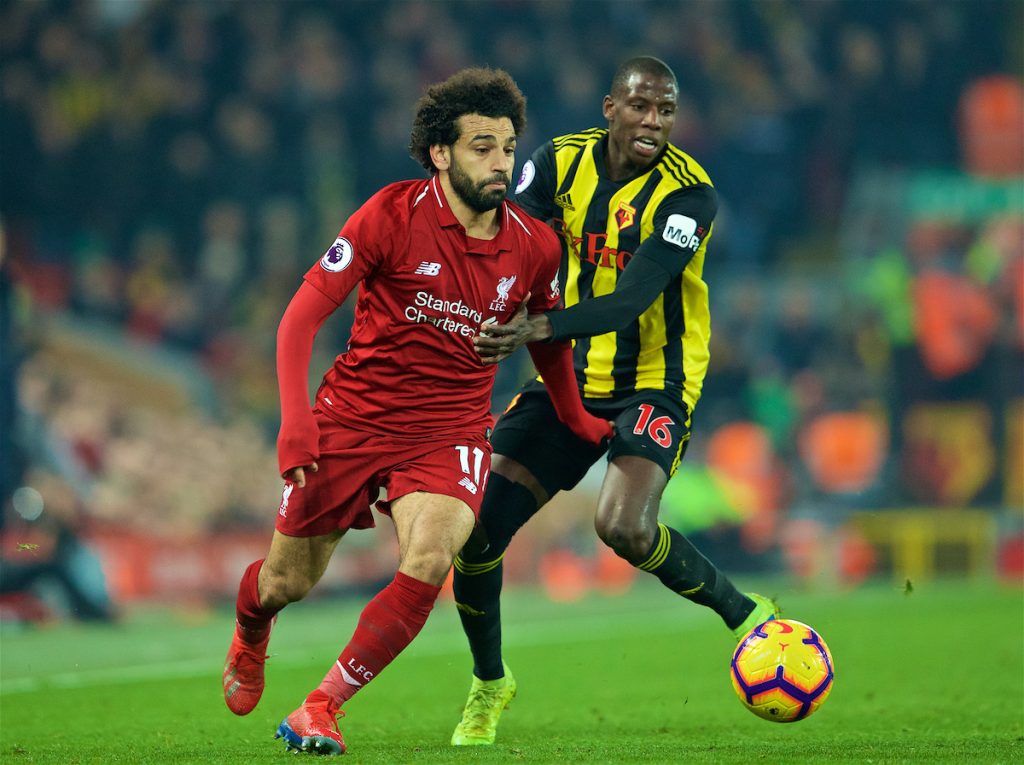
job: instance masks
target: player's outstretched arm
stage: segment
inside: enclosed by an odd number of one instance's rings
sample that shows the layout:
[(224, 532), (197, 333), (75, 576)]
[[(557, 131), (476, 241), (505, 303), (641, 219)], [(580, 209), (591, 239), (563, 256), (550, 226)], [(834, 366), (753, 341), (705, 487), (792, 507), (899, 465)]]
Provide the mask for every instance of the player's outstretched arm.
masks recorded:
[(314, 338), (325, 320), (338, 307), (333, 301), (309, 283), (303, 282), (286, 309), (278, 328), (276, 361), (281, 409), (281, 427), (277, 443), (280, 474), (301, 488), (305, 486), (305, 470), (317, 471), (319, 431), (312, 413), (308, 396), (308, 371)]
[(528, 350), (538, 371), (542, 376), (559, 419), (579, 436), (590, 443), (600, 445), (613, 436), (612, 422), (591, 415), (583, 407), (572, 363), (572, 351), (571, 344), (567, 342), (546, 343), (542, 342), (527, 343)]
[(548, 321), (549, 338), (557, 340), (576, 339), (600, 335), (622, 329), (638, 318), (668, 286), (674, 275), (661, 264), (638, 252), (626, 266), (612, 293), (584, 300), (561, 311), (550, 311), (544, 314)]
[(621, 329), (641, 315), (668, 285), (673, 275), (657, 262), (637, 255), (629, 263), (612, 294), (585, 300), (571, 307), (528, 316), (521, 310), (505, 324), (484, 326), (474, 342), (483, 363), (496, 363), (508, 357), (523, 344), (553, 340), (575, 339), (603, 334)]

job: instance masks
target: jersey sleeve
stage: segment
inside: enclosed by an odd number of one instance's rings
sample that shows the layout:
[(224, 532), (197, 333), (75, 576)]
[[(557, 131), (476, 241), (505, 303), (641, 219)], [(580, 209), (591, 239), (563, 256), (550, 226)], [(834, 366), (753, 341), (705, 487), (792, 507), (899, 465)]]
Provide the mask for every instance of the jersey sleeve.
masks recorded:
[(378, 194), (361, 207), (347, 220), (336, 239), (316, 264), (306, 272), (304, 279), (337, 304), (341, 304), (356, 285), (379, 267), (388, 249), (385, 232), (396, 227), (387, 225), (391, 218), (385, 210), (385, 206), (380, 204), (380, 195)]
[(587, 299), (567, 309), (547, 312), (547, 316), (552, 328), (551, 341), (585, 338), (620, 330), (641, 315), (668, 286), (673, 277), (658, 263), (643, 257), (634, 257), (626, 266), (613, 292), (607, 295)]
[(515, 188), (515, 202), (533, 217), (546, 221), (553, 217), (555, 210), (554, 199), (556, 190), (557, 174), (553, 143), (549, 141), (538, 148), (524, 165), (518, 182)]
[(655, 212), (653, 232), (638, 247), (636, 255), (653, 261), (674, 277), (679, 275), (708, 236), (718, 207), (717, 195), (713, 187), (702, 184), (681, 189), (667, 196)]
[(528, 314), (540, 313), (559, 307), (561, 303), (560, 281), (558, 273), (561, 260), (561, 247), (558, 239), (551, 229), (543, 225), (538, 225), (534, 235), (539, 238), (538, 266), (530, 288), (531, 296), (527, 304)]

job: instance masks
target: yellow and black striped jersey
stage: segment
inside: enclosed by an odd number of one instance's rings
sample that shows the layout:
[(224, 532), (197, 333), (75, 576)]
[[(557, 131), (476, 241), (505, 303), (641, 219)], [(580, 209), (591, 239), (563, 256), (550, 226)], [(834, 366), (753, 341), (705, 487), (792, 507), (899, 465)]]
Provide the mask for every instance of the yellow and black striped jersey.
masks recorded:
[[(705, 255), (717, 208), (717, 198), (708, 174), (693, 158), (669, 143), (649, 169), (620, 181), (610, 180), (604, 164), (608, 130), (596, 128), (555, 138), (538, 149), (525, 165), (516, 190), (516, 202), (537, 218), (550, 220), (562, 238), (563, 250), (561, 277), (566, 310), (549, 314), (556, 337), (575, 337), (574, 362), (583, 397), (615, 399), (647, 388), (677, 393), (691, 412), (698, 401), (709, 360), (710, 325), (707, 287), (702, 277)], [(624, 280), (625, 267), (636, 258), (635, 271), (656, 265), (667, 284), (659, 294), (643, 296), (644, 303), (609, 323), (602, 314), (602, 296), (610, 296)], [(613, 332), (601, 328), (603, 324), (616, 327)]]

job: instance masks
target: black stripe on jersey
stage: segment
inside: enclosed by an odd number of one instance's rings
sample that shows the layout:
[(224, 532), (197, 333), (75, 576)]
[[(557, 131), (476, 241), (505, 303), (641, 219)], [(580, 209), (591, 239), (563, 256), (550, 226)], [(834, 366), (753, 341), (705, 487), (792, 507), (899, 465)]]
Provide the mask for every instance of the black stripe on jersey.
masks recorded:
[(665, 380), (678, 380), (680, 390), (685, 380), (685, 375), (682, 342), (682, 338), (685, 332), (685, 316), (682, 302), (683, 282), (683, 277), (681, 274), (671, 281), (662, 295), (665, 320), (665, 338), (674, 337), (680, 339), (675, 342), (666, 344), (663, 349), (665, 369)]
[[(607, 208), (613, 192), (618, 190), (607, 183), (598, 183), (586, 209), (582, 230), (585, 238), (587, 232), (603, 232), (607, 223)], [(593, 296), (592, 287), (597, 266), (583, 258), (579, 258), (580, 272), (577, 282), (579, 289), (580, 300)], [(588, 244), (584, 241), (579, 246), (584, 249)]]
[(691, 183), (694, 185), (700, 184), (701, 182), (697, 174), (692, 171), (686, 158), (685, 154), (674, 147), (669, 146), (665, 156), (671, 156), (682, 173), (686, 178), (691, 179)]
[(697, 179), (687, 175), (685, 170), (679, 158), (673, 156), (667, 151), (662, 159), (661, 164), (668, 170), (669, 174), (683, 186), (686, 187), (694, 185), (698, 183)]
[(601, 129), (591, 129), (578, 133), (566, 135), (553, 139), (553, 144), (556, 150), (569, 146), (581, 146), (590, 141), (595, 134), (602, 134), (607, 131)]
[[(641, 348), (640, 324), (638, 318), (616, 332), (615, 354), (613, 359), (611, 373), (613, 380), (613, 396), (635, 390), (637, 379), (637, 362)], [(661, 299), (660, 294), (656, 301)]]
[(690, 167), (690, 159), (685, 153), (674, 147), (670, 147), (671, 150), (674, 156), (678, 156), (684, 167), (687, 175), (694, 178), (695, 184), (700, 184), (704, 182), (699, 178), (699, 174)]
[(577, 172), (581, 161), (584, 155), (584, 151), (577, 151), (570, 166), (567, 170), (565, 177), (556, 192), (556, 197), (564, 194), (569, 191), (575, 178)]
[[(616, 349), (611, 372), (614, 382), (614, 393), (631, 391), (635, 390), (637, 378), (637, 359), (641, 350), (640, 323), (638, 318), (617, 332)], [(642, 216), (653, 194), (663, 177), (661, 169), (655, 166), (650, 173), (649, 177), (641, 189), (629, 202)], [(638, 214), (637, 222), (625, 231), (620, 231), (617, 249), (635, 253), (640, 245), (641, 226)]]
[(552, 142), (556, 151), (556, 152), (569, 147), (581, 147), (587, 143), (588, 139), (576, 136), (569, 136)]

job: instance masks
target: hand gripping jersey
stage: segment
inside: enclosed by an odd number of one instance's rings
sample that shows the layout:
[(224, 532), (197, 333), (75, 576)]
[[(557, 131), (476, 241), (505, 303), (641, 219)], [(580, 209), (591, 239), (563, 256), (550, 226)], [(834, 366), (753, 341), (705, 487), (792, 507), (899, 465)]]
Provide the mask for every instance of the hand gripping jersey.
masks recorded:
[[(615, 399), (646, 389), (665, 390), (680, 397), (691, 412), (699, 398), (709, 359), (710, 326), (707, 289), (702, 277), (705, 253), (718, 203), (708, 174), (689, 156), (669, 143), (648, 170), (618, 182), (607, 177), (604, 161), (608, 130), (593, 129), (556, 138), (539, 148), (525, 166), (516, 190), (516, 200), (530, 215), (553, 222), (561, 236), (563, 249), (562, 278), (566, 310), (551, 318), (556, 337), (575, 337), (574, 364), (584, 398)], [(560, 326), (579, 325), (588, 307), (601, 308), (593, 299), (612, 294), (631, 260), (640, 257), (664, 275), (667, 286), (631, 314), (636, 318), (615, 330), (591, 337), (584, 331), (560, 333)]]
[(504, 201), (499, 209), (500, 232), (492, 241), (470, 238), (452, 212), (436, 175), (429, 180), (405, 181), (384, 187), (349, 218), (333, 245), (305, 275), (306, 281), (340, 306), (355, 285), (360, 285), (349, 345), (325, 375), (316, 397), (316, 406), (333, 419), (359, 429), (391, 435), (441, 437), (455, 433), (480, 432), (491, 424), (490, 399), (496, 365), (483, 365), (471, 342), (481, 322), (506, 322), (530, 292), (529, 312), (539, 312), (555, 307), (559, 300), (557, 273), (560, 257), (559, 241), (550, 228), (524, 214), (516, 205)]

